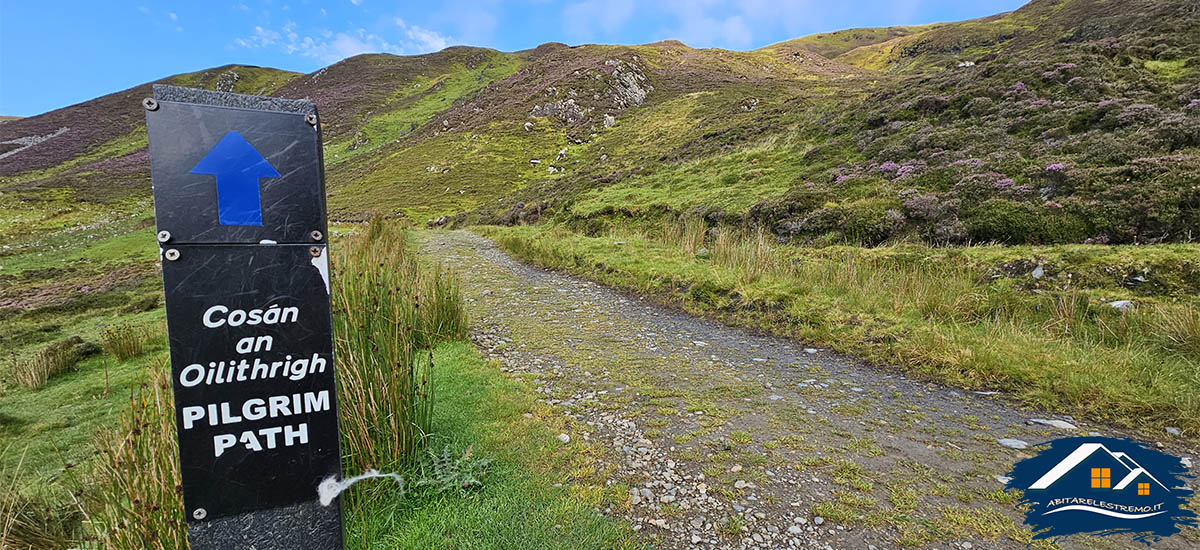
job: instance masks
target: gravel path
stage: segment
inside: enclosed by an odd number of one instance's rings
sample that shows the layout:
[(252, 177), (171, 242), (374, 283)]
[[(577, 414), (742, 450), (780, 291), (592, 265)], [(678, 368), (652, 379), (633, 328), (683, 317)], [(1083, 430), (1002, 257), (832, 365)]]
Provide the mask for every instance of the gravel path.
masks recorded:
[[(621, 499), (606, 512), (625, 518), (656, 548), (1023, 548), (1028, 534), (1001, 477), (1028, 452), (1018, 447), (1072, 434), (1121, 434), (1068, 417), (1022, 412), (994, 396), (964, 392), (915, 381), (827, 351), (710, 322), (572, 276), (549, 272), (512, 260), (487, 239), (464, 231), (421, 232), (421, 252), (454, 268), (462, 278), (476, 344), (574, 421), (579, 430), (559, 436), (603, 444), (608, 484), (622, 487)], [(1062, 545), (1073, 548), (1146, 547), (1125, 537), (1073, 537)], [(1187, 548), (1192, 544), (1177, 535), (1154, 547)]]

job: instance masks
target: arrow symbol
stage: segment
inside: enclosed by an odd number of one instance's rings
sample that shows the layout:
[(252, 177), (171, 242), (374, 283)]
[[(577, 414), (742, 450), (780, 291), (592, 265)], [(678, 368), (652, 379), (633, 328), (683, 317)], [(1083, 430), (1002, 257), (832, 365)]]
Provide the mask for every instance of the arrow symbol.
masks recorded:
[(282, 176), (238, 131), (229, 131), (189, 173), (195, 174), (212, 175), (216, 177), (219, 225), (262, 226), (262, 217), (259, 178), (277, 178)]

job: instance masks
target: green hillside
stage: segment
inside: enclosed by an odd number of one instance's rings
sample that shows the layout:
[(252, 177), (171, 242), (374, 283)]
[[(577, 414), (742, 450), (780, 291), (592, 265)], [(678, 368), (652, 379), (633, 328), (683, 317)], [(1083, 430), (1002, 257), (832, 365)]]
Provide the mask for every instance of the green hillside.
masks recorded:
[[(639, 46), (549, 45), (513, 54), (462, 46), (423, 56), (362, 55), (306, 75), (249, 67), (226, 67), (165, 79), (174, 84), (312, 99), (322, 110), (332, 213), (343, 220), (359, 219), (375, 209), (405, 216), (416, 225), (444, 215), (461, 222), (507, 222), (553, 217), (587, 226), (694, 211), (724, 223), (764, 225), (783, 238), (805, 242), (879, 243), (898, 239), (942, 243), (991, 242), (1041, 244), (1087, 242), (1136, 243), (1189, 240), (1189, 229), (1200, 226), (1194, 182), (1200, 136), (1200, 30), (1193, 3), (1177, 0), (1098, 1), (1094, 0), (1037, 0), (1013, 12), (959, 23), (849, 30), (806, 37), (747, 52), (693, 48), (671, 41)], [(137, 100), (148, 93), (145, 85), (0, 127), (0, 189), (24, 193), (26, 206), (42, 201), (128, 202), (148, 195), (144, 129)]]

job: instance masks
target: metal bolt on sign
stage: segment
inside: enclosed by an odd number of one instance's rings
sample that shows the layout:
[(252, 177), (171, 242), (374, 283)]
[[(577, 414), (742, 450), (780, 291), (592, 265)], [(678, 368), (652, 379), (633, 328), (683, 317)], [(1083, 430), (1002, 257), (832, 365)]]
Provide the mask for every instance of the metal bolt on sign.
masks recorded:
[(168, 261), (175, 261), (179, 259), (181, 255), (179, 250), (175, 249), (169, 249), (165, 251), (164, 256)]
[(158, 109), (158, 105), (157, 101), (153, 98), (145, 98), (142, 102), (145, 109), (149, 111), (155, 111)]
[(320, 241), (323, 237), (323, 233), (321, 231), (315, 230), (313, 231), (312, 231), (310, 237), (311, 235), (312, 240), (316, 241)]
[(169, 231), (164, 230), (157, 233), (157, 239), (159, 243), (164, 243), (170, 240), (171, 236)]
[(317, 126), (318, 119), (316, 114), (309, 114), (304, 117), (307, 123), (313, 126)]

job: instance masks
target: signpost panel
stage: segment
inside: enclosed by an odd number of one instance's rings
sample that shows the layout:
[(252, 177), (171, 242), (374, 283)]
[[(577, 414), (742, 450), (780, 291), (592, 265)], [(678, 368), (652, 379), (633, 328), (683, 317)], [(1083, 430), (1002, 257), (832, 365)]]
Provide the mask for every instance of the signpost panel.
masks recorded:
[(340, 502), (321, 506), (316, 488), (325, 479), (341, 477), (320, 132), (314, 105), (308, 102), (156, 86), (153, 97), (145, 102), (158, 237), (160, 242), (184, 502), (192, 548), (341, 548)]

